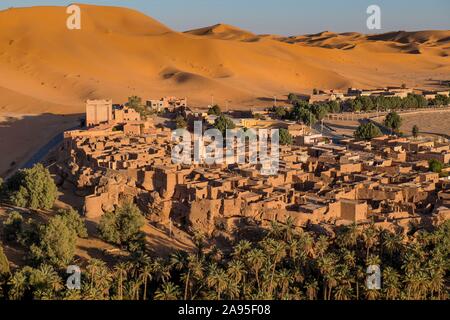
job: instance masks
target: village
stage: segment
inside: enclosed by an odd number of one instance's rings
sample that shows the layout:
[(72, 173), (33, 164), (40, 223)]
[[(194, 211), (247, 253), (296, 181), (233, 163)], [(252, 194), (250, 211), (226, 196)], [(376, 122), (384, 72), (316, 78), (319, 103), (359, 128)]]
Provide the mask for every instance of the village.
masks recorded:
[(237, 128), (249, 129), (274, 128), (287, 130), (292, 138), (292, 144), (280, 146), (278, 173), (271, 175), (262, 175), (257, 165), (245, 164), (208, 164), (203, 163), (177, 164), (172, 161), (171, 152), (176, 145), (172, 135), (174, 119), (181, 116), (185, 119), (187, 128), (191, 128), (195, 120), (211, 126), (218, 117), (203, 110), (193, 110), (188, 107), (186, 99), (169, 97), (146, 102), (146, 109), (155, 112), (165, 111), (166, 119), (159, 116), (141, 117), (141, 113), (125, 105), (113, 105), (112, 100), (91, 100), (86, 103), (86, 129), (65, 132), (57, 164), (57, 180), (60, 185), (73, 185), (78, 190), (83, 190), (85, 218), (98, 220), (106, 211), (111, 211), (126, 199), (134, 201), (151, 222), (165, 225), (174, 224), (187, 231), (201, 231), (210, 236), (219, 230), (231, 234), (249, 223), (267, 226), (272, 222), (290, 223), (299, 228), (314, 228), (331, 232), (335, 226), (354, 224), (363, 225), (372, 222), (381, 227), (406, 232), (415, 225), (438, 223), (450, 218), (450, 181), (429, 169), (429, 160), (434, 159), (446, 165), (450, 164), (450, 146), (448, 142), (425, 137), (421, 138), (403, 137), (385, 135), (371, 140), (342, 139), (337, 143), (303, 123), (278, 119), (264, 111), (264, 118), (260, 118), (261, 110), (247, 113), (229, 111), (229, 117)]

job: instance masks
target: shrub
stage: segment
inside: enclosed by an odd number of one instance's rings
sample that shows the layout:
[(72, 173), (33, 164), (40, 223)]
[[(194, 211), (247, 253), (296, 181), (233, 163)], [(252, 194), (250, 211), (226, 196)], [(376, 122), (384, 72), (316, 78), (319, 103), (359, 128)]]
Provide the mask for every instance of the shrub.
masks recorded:
[(365, 124), (361, 124), (354, 133), (355, 138), (369, 140), (382, 135), (382, 133), (380, 129), (375, 125), (371, 122)]
[(21, 214), (15, 211), (14, 211), (9, 214), (9, 215), (7, 219), (3, 222), (3, 234), (6, 241), (16, 241), (20, 239), (23, 229), (23, 218)]
[(178, 115), (175, 120), (176, 124), (176, 128), (179, 129), (183, 129), (187, 127), (187, 123), (185, 119), (185, 118), (180, 115)]
[(384, 125), (391, 129), (395, 131), (397, 131), (400, 129), (402, 122), (402, 120), (398, 113), (394, 112), (390, 112), (386, 117), (384, 121)]
[(217, 129), (225, 136), (226, 132), (226, 130), (231, 130), (235, 128), (235, 125), (231, 119), (227, 117), (222, 114), (215, 120), (214, 127)]
[(412, 134), (414, 138), (417, 138), (419, 134), (419, 127), (416, 125), (414, 125), (412, 129)]
[(32, 259), (39, 263), (44, 262), (48, 262), (51, 264), (61, 268), (66, 267), (72, 260), (75, 254), (77, 236), (76, 231), (71, 229), (67, 224), (66, 219), (62, 216), (55, 216), (49, 221), (48, 225), (41, 226), (39, 230), (39, 242), (30, 246)]
[(279, 141), (281, 145), (291, 145), (293, 141), (292, 142), (292, 137), (288, 130), (284, 128), (281, 128), (279, 131)]
[(131, 203), (126, 203), (112, 212), (108, 212), (103, 215), (100, 221), (99, 228), (100, 235), (105, 241), (116, 244), (130, 246), (131, 242), (139, 239), (141, 233), (139, 229), (144, 225), (145, 219), (137, 206)]
[(218, 116), (222, 114), (221, 108), (216, 104), (209, 108), (208, 113), (210, 115), (214, 115)]
[(8, 259), (7, 258), (3, 251), (3, 249), (1, 243), (0, 244), (0, 278), (2, 275), (9, 274), (10, 271)]
[(57, 197), (57, 188), (48, 170), (41, 164), (38, 164), (33, 167), (34, 168), (21, 170), (9, 179), (6, 187), (10, 202), (15, 206), (24, 207), (32, 209), (50, 209), (52, 208)]
[(78, 237), (85, 238), (89, 237), (88, 236), (87, 230), (84, 222), (80, 215), (77, 211), (72, 208), (64, 210), (61, 210), (58, 212), (61, 216), (65, 222), (68, 227), (73, 230), (77, 233)]
[(434, 172), (435, 173), (441, 173), (444, 166), (440, 161), (434, 159), (430, 159), (432, 160), (429, 160), (429, 167), (430, 171)]

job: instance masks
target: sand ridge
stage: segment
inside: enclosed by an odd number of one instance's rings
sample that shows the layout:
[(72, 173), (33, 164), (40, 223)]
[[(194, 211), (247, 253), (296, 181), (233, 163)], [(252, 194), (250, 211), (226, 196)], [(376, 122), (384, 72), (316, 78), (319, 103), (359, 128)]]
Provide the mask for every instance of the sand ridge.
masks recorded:
[(180, 33), (141, 13), (127, 8), (82, 5), (82, 30), (67, 30), (65, 7), (36, 7), (0, 10), (0, 92), (9, 92), (0, 96), (0, 110), (4, 112), (33, 113), (49, 112), (58, 114), (82, 112), (85, 99), (106, 98), (121, 102), (131, 95), (140, 95), (145, 99), (171, 95), (186, 97), (196, 106), (205, 107), (213, 95), (216, 102), (222, 104), (228, 101), (230, 106), (235, 108), (262, 105), (275, 95), (282, 96), (290, 92), (310, 92), (313, 88), (332, 89), (344, 89), (350, 86), (375, 87), (405, 83), (410, 86), (426, 86), (429, 79), (450, 79), (449, 39), (450, 31), (397, 32), (380, 35), (364, 35), (356, 33), (337, 34), (330, 32), (294, 37), (262, 36), (231, 26), (222, 24)]

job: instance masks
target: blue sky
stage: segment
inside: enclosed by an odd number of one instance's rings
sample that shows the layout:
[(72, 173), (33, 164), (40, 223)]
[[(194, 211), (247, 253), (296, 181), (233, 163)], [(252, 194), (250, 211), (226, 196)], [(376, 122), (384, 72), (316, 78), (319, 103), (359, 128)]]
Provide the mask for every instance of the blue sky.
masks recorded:
[[(293, 35), (318, 32), (326, 30), (339, 32), (354, 31), (366, 33), (371, 33), (366, 27), (366, 10), (369, 5), (376, 4), (380, 6), (382, 11), (382, 28), (379, 32), (403, 30), (450, 29), (450, 0), (298, 0), (128, 0), (124, 1), (112, 0), (87, 0), (81, 2), (104, 5), (124, 6), (137, 9), (158, 20), (172, 28), (179, 31), (221, 23), (231, 24), (258, 33), (274, 33), (286, 35)], [(68, 5), (74, 1), (52, 0), (1, 0), (0, 9), (15, 7), (43, 5)]]

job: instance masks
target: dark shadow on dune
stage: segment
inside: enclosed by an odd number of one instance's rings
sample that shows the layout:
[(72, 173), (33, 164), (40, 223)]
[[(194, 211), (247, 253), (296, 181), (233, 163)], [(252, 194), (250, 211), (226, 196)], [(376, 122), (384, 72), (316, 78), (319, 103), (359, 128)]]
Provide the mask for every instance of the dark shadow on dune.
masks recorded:
[[(273, 96), (271, 97), (258, 97), (257, 99), (258, 101), (267, 102), (274, 102), (274, 98)], [(277, 103), (289, 103), (287, 96), (282, 96), (278, 97), (277, 95)]]
[(8, 116), (5, 120), (0, 122), (0, 155), (0, 177), (7, 177), (18, 169), (32, 165), (40, 160), (52, 149), (62, 141), (62, 133), (66, 130), (73, 129), (79, 127), (84, 114), (57, 115), (57, 114), (46, 113), (38, 115), (27, 115), (20, 117)]

